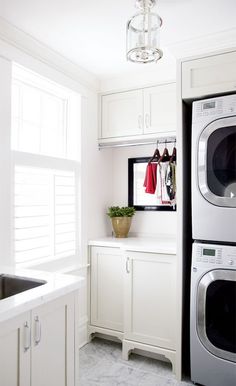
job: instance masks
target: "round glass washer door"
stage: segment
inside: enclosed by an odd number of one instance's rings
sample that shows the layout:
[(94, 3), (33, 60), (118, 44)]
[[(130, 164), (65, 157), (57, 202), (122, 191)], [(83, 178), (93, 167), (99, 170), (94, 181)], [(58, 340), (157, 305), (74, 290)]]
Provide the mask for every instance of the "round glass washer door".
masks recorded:
[(203, 131), (199, 138), (198, 157), (198, 170), (199, 188), (205, 199), (215, 205), (225, 207), (236, 207), (236, 116), (216, 120), (209, 124)]
[(211, 353), (216, 356), (229, 361), (236, 362), (236, 332), (235, 328), (236, 322), (236, 270), (221, 269), (223, 270), (217, 269), (207, 272), (201, 279), (198, 285), (196, 304), (197, 308), (196, 321), (198, 335), (202, 343), (207, 349)]

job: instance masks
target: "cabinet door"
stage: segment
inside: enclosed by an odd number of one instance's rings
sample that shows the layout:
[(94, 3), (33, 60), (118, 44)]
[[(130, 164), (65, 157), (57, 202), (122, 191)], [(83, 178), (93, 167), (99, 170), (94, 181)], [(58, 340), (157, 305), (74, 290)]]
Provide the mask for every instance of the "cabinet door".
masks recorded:
[(0, 384), (3, 386), (30, 386), (30, 313), (25, 313), (25, 314), (4, 322), (0, 323)]
[(91, 324), (97, 326), (123, 332), (123, 298), (124, 258), (119, 248), (95, 247), (91, 247)]
[(125, 277), (125, 304), (124, 333), (125, 339), (127, 339), (168, 349), (175, 349), (175, 344), (176, 302), (175, 298), (176, 288), (176, 273), (175, 264), (176, 256), (172, 255), (163, 255), (149, 253), (127, 252), (126, 261), (126, 265), (127, 269)]
[(183, 99), (199, 97), (203, 97), (209, 95), (233, 91), (236, 91), (236, 52), (231, 52), (213, 56), (211, 56), (190, 61), (182, 62), (182, 97)]
[(144, 89), (144, 134), (153, 133), (159, 133), (176, 132), (176, 87), (175, 83), (170, 83)]
[(130, 91), (102, 96), (102, 115), (101, 134), (101, 138), (114, 138), (118, 137), (138, 135), (143, 133), (143, 109), (142, 90), (137, 90), (133, 91)]
[(32, 311), (32, 347), (31, 370), (31, 386), (74, 386), (74, 297), (73, 293), (69, 295), (50, 302), (37, 308)]

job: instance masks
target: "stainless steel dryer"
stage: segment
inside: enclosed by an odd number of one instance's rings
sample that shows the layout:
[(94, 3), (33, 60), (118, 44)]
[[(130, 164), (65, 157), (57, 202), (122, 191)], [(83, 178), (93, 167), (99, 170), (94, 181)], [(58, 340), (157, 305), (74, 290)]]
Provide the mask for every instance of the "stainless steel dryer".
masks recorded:
[(207, 386), (235, 386), (236, 382), (236, 246), (226, 246), (198, 243), (194, 243), (192, 257), (191, 288), (191, 304), (190, 337), (191, 373), (191, 380), (196, 383)]
[(236, 95), (231, 95), (193, 102), (192, 135), (192, 215), (193, 239), (198, 240), (230, 242), (236, 243)]

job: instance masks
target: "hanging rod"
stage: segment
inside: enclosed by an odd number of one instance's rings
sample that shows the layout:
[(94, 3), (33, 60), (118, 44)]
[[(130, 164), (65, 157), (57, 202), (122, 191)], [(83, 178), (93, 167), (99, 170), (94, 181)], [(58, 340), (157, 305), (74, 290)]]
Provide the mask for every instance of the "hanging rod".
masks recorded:
[(106, 144), (98, 144), (98, 146), (99, 150), (107, 148), (124, 147), (131, 147), (135, 146), (148, 145), (155, 144), (155, 145), (172, 143), (176, 143), (176, 137), (161, 137), (154, 141), (144, 142), (128, 143), (124, 143)]

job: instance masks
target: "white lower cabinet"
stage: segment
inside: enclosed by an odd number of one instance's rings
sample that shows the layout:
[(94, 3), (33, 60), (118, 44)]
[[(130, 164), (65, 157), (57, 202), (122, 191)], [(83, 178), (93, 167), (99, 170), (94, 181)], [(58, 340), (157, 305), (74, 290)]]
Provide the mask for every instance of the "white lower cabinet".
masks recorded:
[(75, 344), (74, 340), (75, 332), (74, 307), (74, 294), (72, 293), (55, 300), (51, 301), (13, 319), (0, 323), (0, 384), (6, 386), (75, 386)]
[(124, 263), (124, 258), (122, 253), (119, 248), (99, 247), (92, 247), (91, 252), (91, 325), (116, 331), (123, 332), (123, 293)]
[(30, 386), (30, 337), (31, 315), (29, 311), (17, 317), (0, 323), (0, 384), (4, 386)]
[[(169, 359), (172, 363), (174, 372), (176, 363), (176, 325), (177, 321), (176, 298), (176, 255), (127, 251), (117, 248), (111, 248), (100, 246), (92, 246), (90, 250), (91, 264), (91, 317), (89, 329), (89, 335), (96, 333), (102, 333), (118, 337), (122, 342), (122, 352), (123, 358), (128, 360), (131, 351), (137, 349), (161, 355)], [(176, 374), (180, 379), (180, 373)]]
[[(173, 371), (176, 372), (176, 322), (177, 318), (176, 301), (176, 256), (172, 255), (151, 253), (135, 252), (127, 252), (125, 256), (126, 258), (125, 292), (124, 303), (124, 334), (122, 354), (124, 359), (128, 360), (130, 352), (135, 349), (146, 351), (161, 355), (167, 358), (172, 364)], [(178, 372), (177, 377), (181, 376)]]
[(176, 278), (175, 259), (173, 255), (135, 252), (126, 252), (125, 294), (125, 312), (124, 325), (125, 331), (124, 338), (168, 349), (175, 349), (175, 329), (173, 324), (175, 319), (176, 311), (176, 301), (175, 297), (176, 289)]

